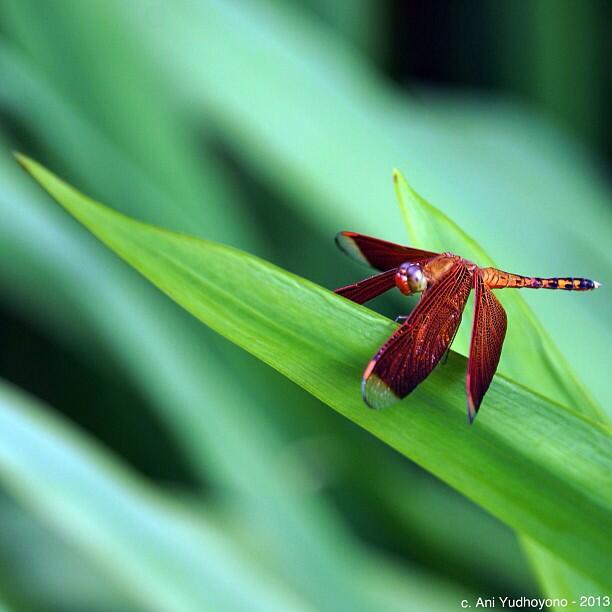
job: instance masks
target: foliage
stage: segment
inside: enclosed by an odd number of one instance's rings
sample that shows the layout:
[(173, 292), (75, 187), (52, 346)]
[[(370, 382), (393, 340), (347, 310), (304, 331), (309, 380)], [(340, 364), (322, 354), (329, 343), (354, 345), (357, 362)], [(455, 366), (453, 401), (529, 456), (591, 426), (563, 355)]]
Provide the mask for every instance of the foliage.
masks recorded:
[[(426, 90), (411, 81), (409, 93), (389, 83), (388, 54), (398, 41), (409, 44), (410, 20), (389, 21), (382, 4), (359, 0), (345, 9), (315, 0), (297, 2), (217, 0), (154, 2), (4, 0), (0, 9), (0, 265), (2, 343), (0, 374), (39, 400), (2, 382), (0, 448), (0, 607), (33, 610), (147, 610), (175, 596), (184, 608), (209, 585), (228, 609), (244, 607), (225, 586), (244, 581), (254, 606), (320, 609), (455, 609), (459, 600), (480, 593), (537, 594), (569, 596), (601, 589), (559, 558), (574, 545), (581, 568), (596, 577), (605, 547), (593, 550), (598, 516), (601, 542), (607, 515), (606, 488), (594, 498), (587, 478), (601, 454), (584, 444), (609, 435), (595, 411), (612, 407), (604, 365), (609, 361), (609, 189), (580, 145), (515, 103), (474, 95)], [(586, 296), (528, 291), (513, 307), (502, 371), (473, 428), (464, 424), (463, 358), (456, 354), (407, 403), (389, 412), (371, 415), (360, 404), (356, 384), (363, 361), (392, 327), (388, 320), (339, 300), (318, 286), (340, 286), (364, 274), (334, 250), (332, 236), (342, 228), (407, 242), (388, 179), (393, 166), (401, 168), (415, 188), (444, 211), (410, 204), (414, 239), (425, 245), (442, 226), (454, 248), (470, 254), (459, 226), (472, 236), (502, 268), (539, 276), (582, 275), (603, 281), (604, 289)], [(325, 388), (337, 408), (367, 426), (514, 526), (537, 537), (520, 547), (506, 525), (268, 367), (198, 322), (101, 245), (44, 195), (15, 164), (10, 149), (24, 150), (83, 191), (146, 223), (239, 248), (281, 266), (283, 270), (206, 241), (216, 258), (253, 262), (265, 292), (305, 298), (273, 321), (257, 316), (249, 323), (267, 327), (276, 352), (251, 335), (238, 338), (221, 318), (209, 321), (273, 362), (290, 349), (293, 376)], [(490, 15), (482, 32), (502, 32), (492, 43), (508, 57), (483, 51), (469, 27), (461, 49), (502, 63), (495, 75), (541, 91), (540, 74), (563, 96), (552, 102), (602, 140), (592, 84), (599, 86), (588, 23), (599, 23), (595, 4), (566, 5), (510, 3)], [(560, 490), (559, 518), (568, 522), (577, 504), (595, 513), (562, 531), (551, 506), (552, 494), (570, 478), (574, 488)], [(499, 491), (484, 461), (529, 488)], [(289, 316), (309, 304), (322, 316), (308, 328)], [(241, 269), (222, 286), (243, 294), (253, 280)], [(242, 330), (250, 299), (225, 314)], [(406, 304), (391, 299), (374, 304), (395, 317)], [(278, 324), (305, 333), (287, 345)], [(316, 327), (328, 334), (319, 348), (307, 342)], [(566, 45), (569, 61), (556, 61), (553, 44)], [(339, 367), (338, 389), (320, 369)], [(303, 347), (309, 370), (298, 368), (297, 347)], [(165, 575), (183, 574), (179, 593)], [(538, 44), (516, 52), (518, 36)], [(578, 78), (582, 85), (569, 97), (565, 87)], [(167, 539), (180, 528), (186, 541)], [(476, 23), (472, 6), (463, 23)], [(545, 473), (544, 506), (538, 504)], [(381, 431), (398, 422), (397, 432)]]
[[(452, 418), (463, 410), (465, 359), (453, 359), (444, 377), (434, 377), (423, 389), (388, 413), (371, 412), (364, 409), (358, 390), (360, 368), (393, 329), (383, 318), (241, 251), (167, 231), (132, 220), (87, 199), (34, 162), (20, 156), (21, 163), (61, 205), (106, 244), (185, 309), (215, 330), (272, 366), (304, 388), (479, 503), (520, 532), (528, 535), (603, 585), (609, 579), (606, 562), (612, 555), (612, 550), (602, 546), (600, 528), (612, 518), (612, 500), (605, 487), (612, 465), (611, 430), (534, 394), (508, 380), (499, 380), (489, 389), (489, 403), (497, 411), (480, 419), (474, 435), (466, 435), (463, 419)], [(579, 549), (558, 534), (571, 531), (580, 542)], [(566, 447), (574, 450), (571, 464), (563, 460)]]

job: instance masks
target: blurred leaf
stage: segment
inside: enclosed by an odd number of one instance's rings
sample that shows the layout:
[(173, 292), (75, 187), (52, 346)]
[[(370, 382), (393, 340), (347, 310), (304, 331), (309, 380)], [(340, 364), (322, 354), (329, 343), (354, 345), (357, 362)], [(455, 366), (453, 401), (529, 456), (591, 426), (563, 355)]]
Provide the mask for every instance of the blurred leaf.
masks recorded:
[[(612, 505), (608, 478), (612, 464), (610, 430), (531, 392), (502, 377), (497, 377), (488, 392), (487, 408), (472, 429), (465, 426), (463, 378), (466, 360), (455, 355), (448, 366), (427, 379), (403, 406), (380, 413), (366, 410), (357, 391), (362, 366), (395, 327), (386, 319), (254, 257), (228, 247), (179, 235), (135, 221), (91, 201), (31, 160), (21, 157), (20, 161), (50, 194), (99, 238), (176, 301), (215, 330), (268, 363), (343, 414), (435, 474), (514, 527), (603, 584), (610, 580), (606, 569), (612, 558), (612, 543), (602, 538), (602, 526), (610, 524)], [(572, 451), (572, 462), (567, 461), (567, 448)]]
[[(385, 508), (390, 517), (398, 516), (405, 526), (404, 531), (413, 546), (429, 557), (429, 563), (438, 556), (441, 565), (450, 569), (457, 580), (472, 580), (477, 583), (486, 578), (501, 592), (537, 593), (537, 587), (531, 575), (531, 569), (525, 562), (525, 557), (513, 531), (482, 510), (476, 512), (469, 501), (455, 492), (439, 486), (438, 482), (421, 474), (414, 475), (409, 486), (402, 486), (405, 481), (400, 470), (391, 465), (378, 478), (379, 499), (386, 501)], [(481, 581), (476, 590), (481, 593), (488, 591)], [(516, 592), (517, 584), (521, 590)]]
[[(106, 133), (86, 116), (72, 100), (64, 97), (16, 49), (0, 41), (0, 74), (6, 86), (0, 90), (0, 101), (30, 129), (35, 131), (39, 143), (61, 158), (73, 174), (105, 197), (118, 201), (121, 209), (130, 214), (139, 214), (149, 221), (179, 230), (189, 228), (193, 232), (238, 244), (250, 243), (256, 249), (257, 235), (253, 230), (247, 231), (242, 224), (230, 224), (228, 219), (245, 215), (222, 177), (218, 166), (206, 152), (178, 135), (168, 143), (158, 139), (157, 146), (142, 164), (132, 158), (129, 147), (137, 138), (124, 129), (120, 139)], [(174, 172), (167, 176), (155, 171), (158, 165), (168, 166), (169, 151), (184, 150), (200, 159), (199, 165), (190, 167), (186, 164), (181, 165), (181, 172)], [(165, 125), (169, 120), (168, 114), (154, 122), (156, 126)], [(178, 130), (179, 123), (175, 117), (173, 125), (165, 127), (164, 131)], [(61, 139), (66, 147), (56, 152), (55, 143)], [(75, 158), (66, 152), (78, 150), (82, 153)], [(201, 204), (205, 194), (209, 205), (204, 209)], [(129, 121), (130, 129), (136, 128), (137, 120)], [(147, 133), (145, 127), (139, 126), (137, 133)], [(143, 120), (141, 114), (135, 113), (134, 117)]]
[[(367, 584), (367, 589), (375, 603), (375, 610), (406, 612), (406, 601), (416, 610), (436, 612), (453, 608), (457, 602), (463, 598), (473, 598), (475, 592), (456, 585), (444, 578), (439, 577), (435, 572), (425, 571), (420, 567), (411, 563), (399, 565), (396, 561), (396, 555), (388, 557), (375, 551), (365, 562), (353, 565), (352, 574), (355, 585)], [(243, 514), (248, 515), (248, 509), (224, 506), (219, 508), (219, 524), (221, 529), (239, 542), (251, 556), (263, 565), (269, 567), (268, 549), (265, 541), (258, 538), (247, 522), (243, 520)]]
[[(606, 99), (607, 63), (599, 59), (606, 56), (606, 27), (609, 18), (606, 2), (599, 0), (584, 2), (556, 2), (552, 0), (543, 0), (536, 3), (506, 3), (502, 8), (484, 4), (485, 15), (496, 35), (494, 41), (493, 58), (498, 63), (497, 78), (504, 82), (506, 87), (535, 103), (557, 121), (564, 124), (584, 140), (590, 140), (592, 145), (601, 145), (605, 139), (605, 130), (601, 130), (601, 118), (605, 116), (605, 110), (601, 107)], [(519, 46), (513, 44), (519, 35), (524, 43)], [(572, 82), (572, 93), (568, 96), (567, 85)]]
[[(84, 3), (61, 0), (51, 7), (27, 0), (7, 0), (3, 9), (11, 34), (22, 48), (6, 43), (0, 47), (0, 73), (6, 85), (0, 94), (17, 116), (27, 118), (27, 128), (37, 127), (36, 134), (54, 154), (59, 140), (65, 143), (64, 151), (77, 150), (81, 153), (76, 160), (71, 155), (69, 163), (72, 170), (107, 197), (112, 197), (131, 213), (138, 212), (148, 220), (175, 229), (206, 235), (217, 232), (220, 239), (244, 242), (250, 235), (243, 226), (227, 228), (226, 216), (243, 214), (219, 173), (219, 168), (172, 107), (172, 91), (150, 59), (145, 48), (138, 44), (112, 3), (96, 1)], [(211, 202), (223, 199), (224, 207), (201, 207), (204, 196)], [(75, 56), (86, 61), (75, 61)]]
[(3, 384), (0, 388), (0, 477), (7, 488), (43, 520), (88, 554), (113, 582), (147, 610), (265, 610), (310, 609), (279, 583), (265, 575), (220, 533), (146, 486), (90, 442), (40, 408), (35, 402)]
[(10, 500), (3, 494), (0, 498), (0, 522), (2, 526), (0, 533), (0, 582), (7, 585), (12, 599), (18, 601), (20, 609), (35, 610), (87, 610), (103, 612), (131, 612), (135, 610), (105, 578), (104, 573), (95, 568), (88, 557), (81, 554), (64, 539), (52, 532), (18, 505)]
[(0, 612), (12, 612), (12, 610), (15, 609), (11, 607), (3, 601), (2, 602), (1, 594), (0, 597)]
[(386, 52), (387, 21), (389, 17), (386, 6), (372, 0), (354, 0), (350, 4), (329, 2), (325, 0), (302, 0), (301, 4), (309, 8), (319, 17), (332, 27), (334, 33), (345, 38), (374, 60), (379, 60)]

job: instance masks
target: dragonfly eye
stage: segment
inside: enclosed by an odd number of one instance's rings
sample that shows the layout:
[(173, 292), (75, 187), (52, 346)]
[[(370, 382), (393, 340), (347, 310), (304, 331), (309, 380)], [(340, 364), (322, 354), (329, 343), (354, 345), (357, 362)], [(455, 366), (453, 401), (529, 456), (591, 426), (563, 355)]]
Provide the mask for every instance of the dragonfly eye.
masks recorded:
[(396, 283), (399, 289), (405, 294), (415, 293), (424, 291), (427, 286), (427, 280), (420, 264), (415, 264), (407, 262), (400, 265), (396, 274)]

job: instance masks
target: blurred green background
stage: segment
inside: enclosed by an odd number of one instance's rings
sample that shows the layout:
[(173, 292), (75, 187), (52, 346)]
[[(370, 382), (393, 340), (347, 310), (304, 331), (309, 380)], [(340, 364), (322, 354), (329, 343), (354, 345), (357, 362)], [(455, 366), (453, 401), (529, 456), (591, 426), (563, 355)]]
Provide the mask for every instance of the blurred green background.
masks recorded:
[[(97, 200), (148, 222), (240, 247), (332, 289), (365, 274), (334, 249), (333, 234), (344, 228), (406, 242), (391, 184), (391, 168), (398, 167), (418, 190), (477, 239), (504, 269), (537, 276), (583, 275), (610, 283), (610, 207), (609, 2), (568, 0), (437, 2), (217, 1), (0, 0), (0, 376), (0, 407), (22, 407), (27, 419), (0, 434), (0, 610), (200, 610), (205, 609), (450, 610), (474, 595), (537, 595), (543, 588), (511, 530), (262, 364), (197, 323), (115, 257), (50, 201), (14, 163), (10, 150), (24, 151)], [(525, 296), (570, 363), (606, 410), (611, 406), (606, 370), (612, 333), (605, 290), (571, 301), (553, 291)], [(375, 304), (392, 317), (406, 307), (394, 296)]]

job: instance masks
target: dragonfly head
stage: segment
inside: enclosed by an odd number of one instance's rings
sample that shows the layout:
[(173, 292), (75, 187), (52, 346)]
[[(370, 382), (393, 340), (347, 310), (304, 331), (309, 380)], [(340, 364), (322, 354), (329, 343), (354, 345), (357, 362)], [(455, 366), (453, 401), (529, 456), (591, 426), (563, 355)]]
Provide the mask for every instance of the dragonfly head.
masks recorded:
[(427, 279), (420, 264), (416, 263), (405, 262), (399, 266), (395, 276), (395, 282), (400, 291), (406, 295), (413, 293), (421, 292), (425, 290), (427, 286)]

